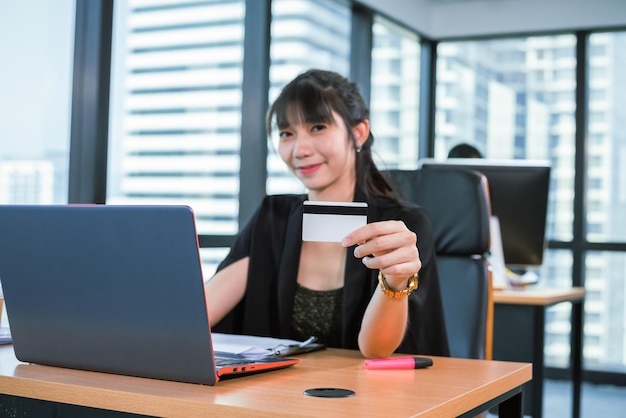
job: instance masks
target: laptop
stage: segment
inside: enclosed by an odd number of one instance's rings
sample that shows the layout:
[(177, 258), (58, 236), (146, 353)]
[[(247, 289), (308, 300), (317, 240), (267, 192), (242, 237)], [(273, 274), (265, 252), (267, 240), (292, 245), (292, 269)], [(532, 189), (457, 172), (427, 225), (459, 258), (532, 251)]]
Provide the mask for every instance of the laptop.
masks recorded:
[[(249, 359), (239, 355), (214, 352), (206, 305), (200, 256), (193, 210), (185, 206), (60, 205), (0, 205), (0, 275), (15, 354), (19, 361), (53, 366), (209, 385), (229, 376), (247, 374), (292, 366), (300, 360), (272, 355)], [(228, 357), (229, 365), (219, 366), (222, 357)]]

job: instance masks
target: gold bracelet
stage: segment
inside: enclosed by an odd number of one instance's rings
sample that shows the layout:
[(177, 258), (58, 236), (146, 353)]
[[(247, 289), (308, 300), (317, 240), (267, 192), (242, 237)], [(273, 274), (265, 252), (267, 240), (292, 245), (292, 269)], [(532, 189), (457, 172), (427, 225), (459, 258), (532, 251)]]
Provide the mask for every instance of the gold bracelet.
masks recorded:
[(418, 273), (415, 273), (411, 276), (408, 279), (407, 285), (405, 289), (399, 291), (395, 291), (390, 289), (382, 271), (379, 271), (378, 278), (381, 290), (384, 294), (386, 296), (390, 298), (397, 298), (409, 296), (412, 292), (418, 288), (419, 284), (418, 277)]

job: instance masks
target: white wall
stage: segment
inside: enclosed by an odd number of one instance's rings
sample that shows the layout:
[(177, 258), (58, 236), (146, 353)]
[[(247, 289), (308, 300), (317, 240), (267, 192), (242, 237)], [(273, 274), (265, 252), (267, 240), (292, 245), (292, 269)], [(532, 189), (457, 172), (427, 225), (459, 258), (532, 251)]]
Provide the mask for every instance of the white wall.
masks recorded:
[(359, 0), (364, 4), (415, 29), (422, 34), (435, 39), (501, 34), (510, 34), (542, 31), (565, 30), (626, 26), (626, 0), (384, 0)]

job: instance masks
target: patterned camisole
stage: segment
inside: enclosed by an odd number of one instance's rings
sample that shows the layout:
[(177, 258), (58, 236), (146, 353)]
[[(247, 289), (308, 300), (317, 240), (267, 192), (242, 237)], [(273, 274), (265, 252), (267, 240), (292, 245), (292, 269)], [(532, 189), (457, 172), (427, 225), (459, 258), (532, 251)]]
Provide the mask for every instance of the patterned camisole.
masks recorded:
[(307, 339), (312, 336), (318, 337), (316, 342), (322, 343), (329, 347), (341, 347), (342, 302), (343, 288), (324, 291), (311, 290), (298, 284), (294, 299), (293, 309), (292, 328), (294, 339), (302, 341)]

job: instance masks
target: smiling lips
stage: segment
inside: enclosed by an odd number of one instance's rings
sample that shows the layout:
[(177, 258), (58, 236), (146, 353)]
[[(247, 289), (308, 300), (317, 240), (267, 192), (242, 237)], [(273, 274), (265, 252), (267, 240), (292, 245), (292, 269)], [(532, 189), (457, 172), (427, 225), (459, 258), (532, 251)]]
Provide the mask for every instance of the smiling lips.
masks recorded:
[(319, 169), (322, 165), (321, 163), (317, 163), (319, 164), (314, 164), (297, 167), (297, 171), (304, 175), (307, 175), (313, 173)]

